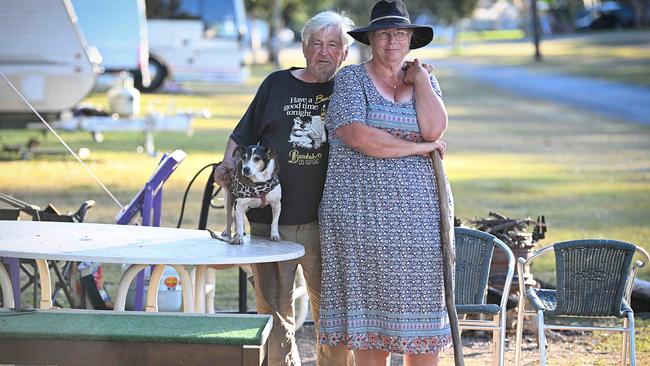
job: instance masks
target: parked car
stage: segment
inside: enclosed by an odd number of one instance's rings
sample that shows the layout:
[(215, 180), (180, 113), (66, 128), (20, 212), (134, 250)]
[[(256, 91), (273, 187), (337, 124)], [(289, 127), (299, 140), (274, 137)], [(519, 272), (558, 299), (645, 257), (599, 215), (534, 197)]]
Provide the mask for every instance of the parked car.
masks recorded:
[(577, 30), (592, 30), (611, 29), (629, 27), (633, 27), (635, 22), (635, 17), (634, 10), (628, 6), (615, 1), (605, 1), (598, 6), (591, 8), (585, 9), (575, 21), (575, 26)]

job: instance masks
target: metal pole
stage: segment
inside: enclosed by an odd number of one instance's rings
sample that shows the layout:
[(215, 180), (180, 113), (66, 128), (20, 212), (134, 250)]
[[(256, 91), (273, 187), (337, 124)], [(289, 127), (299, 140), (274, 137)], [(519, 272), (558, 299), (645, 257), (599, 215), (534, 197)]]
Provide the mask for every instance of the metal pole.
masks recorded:
[(239, 303), (238, 301), (239, 307), (238, 312), (243, 314), (248, 313), (247, 296), (247, 276), (246, 272), (239, 268)]

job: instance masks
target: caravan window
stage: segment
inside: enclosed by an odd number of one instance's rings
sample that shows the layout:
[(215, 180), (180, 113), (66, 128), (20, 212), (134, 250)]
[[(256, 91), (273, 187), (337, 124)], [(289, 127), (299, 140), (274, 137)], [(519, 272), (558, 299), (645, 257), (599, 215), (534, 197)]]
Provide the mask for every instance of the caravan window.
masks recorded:
[(242, 0), (146, 0), (147, 18), (152, 19), (195, 19), (203, 21), (205, 31), (207, 36), (211, 38), (215, 37), (238, 38), (245, 29), (244, 9)]

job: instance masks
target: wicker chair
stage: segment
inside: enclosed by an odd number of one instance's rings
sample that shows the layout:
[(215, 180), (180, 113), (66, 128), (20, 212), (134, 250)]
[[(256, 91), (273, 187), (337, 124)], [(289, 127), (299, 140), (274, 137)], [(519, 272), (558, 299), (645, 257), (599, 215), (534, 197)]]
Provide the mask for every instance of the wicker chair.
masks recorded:
[[(461, 330), (491, 330), (493, 334), (493, 364), (500, 366), (504, 365), (506, 305), (514, 271), (515, 260), (512, 252), (508, 246), (491, 234), (468, 228), (455, 228), (455, 249), (456, 255), (455, 278), (455, 300), (457, 312), (459, 316), (459, 325)], [(508, 258), (508, 270), (504, 280), (504, 290), (499, 304), (492, 304), (486, 303), (486, 299), (490, 267), (493, 251), (495, 246), (502, 250)], [(490, 319), (466, 319), (469, 314), (477, 314)]]
[[(520, 282), (519, 306), (517, 327), (515, 360), (517, 366), (520, 361), (523, 321), (524, 316), (537, 315), (540, 364), (546, 366), (546, 341), (544, 333), (545, 329), (570, 330), (594, 330), (623, 332), (623, 341), (621, 353), (621, 364), (626, 366), (627, 352), (629, 348), (630, 365), (635, 366), (634, 314), (629, 305), (634, 279), (639, 268), (643, 267), (650, 259), (644, 249), (629, 243), (612, 240), (599, 240), (595, 239), (560, 242), (537, 251), (528, 259), (519, 258), (517, 265), (518, 275), (522, 274), (525, 268), (530, 269), (532, 262), (543, 254), (553, 251), (555, 253), (557, 290), (531, 288), (526, 290), (525, 285)], [(584, 324), (584, 320), (610, 319), (609, 324)], [(633, 262), (633, 257), (637, 252), (646, 258)], [(525, 299), (533, 310), (526, 310)], [(582, 319), (582, 324), (575, 323)]]

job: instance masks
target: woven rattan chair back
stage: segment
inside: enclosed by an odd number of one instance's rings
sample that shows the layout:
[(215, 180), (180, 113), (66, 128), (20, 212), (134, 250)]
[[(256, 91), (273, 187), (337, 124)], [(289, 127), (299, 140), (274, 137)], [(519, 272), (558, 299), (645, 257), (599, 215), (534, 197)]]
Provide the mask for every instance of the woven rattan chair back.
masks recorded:
[[(500, 366), (505, 365), (505, 333), (506, 304), (514, 270), (514, 264), (515, 260), (511, 250), (501, 241), (490, 234), (473, 229), (465, 228), (455, 228), (455, 251), (456, 255), (455, 278), (455, 296), (456, 308), (459, 315), (459, 323), (461, 330), (472, 330), (492, 331), (493, 349), (493, 365)], [(507, 271), (503, 277), (503, 291), (498, 304), (486, 303), (489, 276), (493, 252), (495, 247), (502, 251), (508, 259)]]
[(557, 290), (557, 306), (555, 310), (548, 312), (550, 316), (624, 317), (621, 307), (625, 292), (625, 288), (636, 247), (628, 243), (612, 240), (573, 240), (554, 244), (556, 260)]
[[(645, 249), (628, 243), (614, 240), (588, 239), (561, 242), (538, 250), (527, 259), (518, 258), (517, 271), (520, 276), (533, 266), (534, 261), (547, 253), (554, 252), (556, 263), (556, 289), (546, 289), (526, 288), (525, 283), (520, 282), (519, 301), (515, 353), (515, 365), (520, 365), (521, 360), (524, 317), (536, 316), (540, 361), (540, 366), (545, 366), (547, 355), (545, 330), (568, 330), (622, 332), (620, 365), (636, 366), (634, 313), (629, 304), (632, 288), (637, 271), (650, 261), (650, 257)], [(600, 318), (598, 322), (577, 322), (582, 318)], [(633, 263), (634, 255), (641, 257)], [(533, 309), (526, 309), (528, 304)]]
[(470, 305), (485, 304), (490, 267), (494, 246), (494, 236), (476, 230), (461, 228), (455, 228), (456, 263), (455, 270), (455, 303), (458, 305)]

